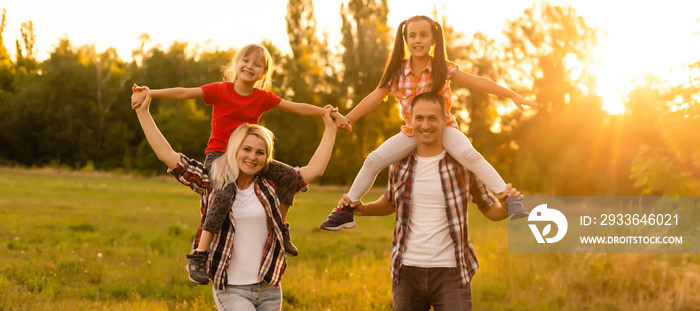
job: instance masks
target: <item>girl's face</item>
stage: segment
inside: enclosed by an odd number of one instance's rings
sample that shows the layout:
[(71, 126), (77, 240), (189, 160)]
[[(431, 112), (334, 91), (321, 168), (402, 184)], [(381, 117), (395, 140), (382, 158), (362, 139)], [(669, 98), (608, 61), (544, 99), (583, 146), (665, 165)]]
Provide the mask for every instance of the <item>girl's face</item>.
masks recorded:
[(414, 57), (420, 58), (428, 56), (432, 46), (436, 43), (432, 30), (431, 23), (425, 20), (419, 20), (408, 23), (406, 27), (406, 41), (410, 54)]
[(236, 154), (236, 159), (239, 169), (239, 177), (252, 177), (261, 171), (265, 165), (267, 150), (264, 140), (254, 135), (248, 135), (243, 141)]
[(266, 62), (264, 52), (257, 50), (255, 50), (244, 56), (243, 55), (236, 65), (236, 75), (238, 80), (244, 83), (253, 85), (262, 77), (265, 72), (265, 66)]

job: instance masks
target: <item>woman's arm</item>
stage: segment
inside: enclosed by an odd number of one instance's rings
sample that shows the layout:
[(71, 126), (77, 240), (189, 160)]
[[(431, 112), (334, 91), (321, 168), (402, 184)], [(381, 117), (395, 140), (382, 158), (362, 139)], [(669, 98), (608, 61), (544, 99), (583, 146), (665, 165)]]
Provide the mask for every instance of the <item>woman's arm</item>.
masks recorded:
[(391, 91), (388, 87), (381, 87), (376, 89), (369, 94), (364, 98), (347, 114), (346, 118), (350, 124), (355, 122), (378, 106), (379, 104)]
[(336, 131), (334, 122), (330, 115), (332, 107), (326, 106), (323, 117), (325, 128), (321, 141), (314, 154), (307, 165), (301, 168), (300, 167), (300, 172), (306, 183), (308, 184), (317, 178), (323, 175), (331, 156), (335, 140)]
[(154, 121), (149, 111), (151, 97), (146, 90), (146, 95), (143, 101), (139, 103), (134, 109), (135, 110), (139, 121), (149, 144), (157, 155), (158, 159), (164, 163), (170, 168), (175, 168), (180, 160), (180, 154), (174, 151), (160, 131)]
[(512, 99), (513, 101), (520, 110), (524, 110), (523, 105), (534, 107), (538, 106), (533, 102), (525, 99), (519, 96), (516, 92), (501, 86), (494, 82), (488, 79), (466, 73), (460, 70), (457, 70), (452, 77), (451, 81), (463, 86), (473, 88), (483, 92)]
[(144, 100), (147, 93), (152, 98), (159, 98), (173, 100), (202, 99), (204, 98), (204, 91), (199, 87), (187, 88), (177, 87), (173, 88), (157, 89), (151, 90), (144, 86), (137, 86), (135, 83), (132, 87), (132, 108), (137, 108)]

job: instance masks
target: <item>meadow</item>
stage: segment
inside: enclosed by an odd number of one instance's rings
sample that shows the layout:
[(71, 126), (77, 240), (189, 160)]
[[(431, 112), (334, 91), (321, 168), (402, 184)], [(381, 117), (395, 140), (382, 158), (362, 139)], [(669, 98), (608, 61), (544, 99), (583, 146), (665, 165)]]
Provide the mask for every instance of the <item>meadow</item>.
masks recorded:
[[(188, 281), (184, 267), (185, 257), (198, 222), (198, 196), (168, 176), (144, 177), (112, 173), (78, 172), (55, 169), (32, 169), (0, 168), (0, 310), (215, 310), (210, 286), (199, 286)], [(470, 210), (470, 232), (481, 266), (472, 283), (474, 310), (698, 310), (700, 305), (700, 254), (509, 254), (507, 247), (507, 222), (488, 222), (475, 208)], [(310, 192), (299, 194), (289, 216), (294, 241), (301, 251), (298, 257), (288, 259), (288, 267), (282, 283), (284, 299), (283, 310), (391, 310), (391, 283), (389, 275), (389, 255), (394, 218), (390, 217), (367, 217), (357, 219), (358, 227), (338, 233), (321, 231), (318, 227), (345, 189), (312, 185)], [(382, 192), (382, 187), (372, 190), (365, 200), (375, 200)]]

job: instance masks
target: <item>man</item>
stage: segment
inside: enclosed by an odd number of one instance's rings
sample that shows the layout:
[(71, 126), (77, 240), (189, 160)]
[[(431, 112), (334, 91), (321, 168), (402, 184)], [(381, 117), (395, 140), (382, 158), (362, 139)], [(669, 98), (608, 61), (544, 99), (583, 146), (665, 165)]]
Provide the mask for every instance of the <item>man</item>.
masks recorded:
[[(392, 289), (394, 310), (429, 310), (432, 305), (435, 310), (471, 310), (471, 279), (478, 268), (478, 264), (474, 250), (468, 237), (467, 206), (470, 194), (484, 216), (494, 221), (502, 220), (508, 217), (508, 211), (486, 186), (472, 173), (466, 170), (442, 148), (442, 132), (445, 122), (443, 97), (433, 93), (422, 93), (413, 99), (411, 111), (411, 125), (418, 142), (417, 148), (413, 153), (390, 167), (389, 185), (386, 192), (379, 200), (365, 204), (360, 202), (353, 206), (355, 215), (362, 216), (379, 216), (397, 213), (392, 250)], [(503, 197), (519, 199), (520, 193), (508, 183)], [(349, 200), (345, 194), (339, 205), (350, 205)]]

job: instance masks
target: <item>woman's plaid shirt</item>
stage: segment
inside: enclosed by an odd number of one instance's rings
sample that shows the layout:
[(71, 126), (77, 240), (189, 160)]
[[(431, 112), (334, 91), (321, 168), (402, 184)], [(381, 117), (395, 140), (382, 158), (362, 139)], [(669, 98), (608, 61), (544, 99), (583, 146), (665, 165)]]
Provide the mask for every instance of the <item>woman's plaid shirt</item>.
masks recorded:
[[(266, 178), (257, 176), (254, 185), (255, 193), (265, 209), (268, 221), (268, 236), (264, 250), (264, 254), (259, 273), (261, 279), (274, 286), (278, 286), (286, 267), (286, 260), (284, 254), (282, 233), (278, 224), (282, 223), (278, 200), (274, 183)], [(210, 180), (207, 171), (201, 162), (192, 160), (181, 154), (181, 159), (176, 168), (168, 169), (168, 173), (176, 177), (179, 182), (190, 187), (194, 191), (200, 195), (200, 206), (201, 218), (193, 246), (197, 245), (200, 237), (207, 209), (214, 197)], [(224, 221), (221, 231), (215, 234), (212, 241), (207, 267), (214, 284), (220, 290), (226, 290), (228, 277), (227, 272), (233, 250), (233, 242), (235, 230), (233, 214), (229, 211), (229, 216)], [(308, 187), (297, 170), (299, 178), (297, 191), (307, 191)], [(234, 194), (232, 201), (236, 199)]]
[[(465, 169), (447, 153), (439, 163), (439, 171), (446, 204), (450, 236), (455, 246), (455, 254), (459, 277), (459, 286), (467, 286), (479, 266), (474, 249), (468, 235), (468, 217), (467, 215), (469, 194), (483, 213), (492, 205), (499, 201), (492, 193), (473, 173)], [(396, 221), (393, 239), (391, 260), (392, 264), (391, 271), (393, 282), (398, 283), (403, 254), (405, 249), (411, 203), (411, 197), (416, 161), (415, 150), (410, 156), (394, 164), (390, 169), (389, 182), (385, 195), (396, 209)]]

